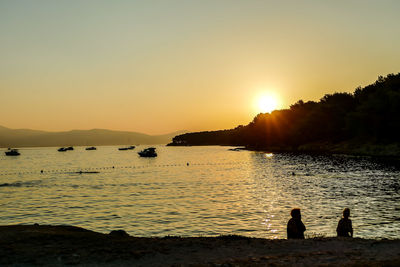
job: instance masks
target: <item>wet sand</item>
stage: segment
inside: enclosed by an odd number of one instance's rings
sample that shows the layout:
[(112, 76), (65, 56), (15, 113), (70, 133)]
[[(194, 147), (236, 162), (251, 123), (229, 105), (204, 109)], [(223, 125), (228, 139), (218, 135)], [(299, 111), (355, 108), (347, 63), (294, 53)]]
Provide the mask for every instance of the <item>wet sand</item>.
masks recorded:
[(124, 231), (115, 231), (109, 234), (103, 234), (72, 226), (24, 225), (13, 225), (9, 226), (0, 226), (0, 266), (32, 266), (36, 265), (55, 266), (73, 265), (94, 266), (186, 266), (329, 266), (400, 266), (400, 240), (371, 240), (356, 238), (320, 238), (301, 240), (274, 240), (236, 236), (204, 237), (194, 237), (182, 238), (178, 237), (146, 238), (129, 236)]

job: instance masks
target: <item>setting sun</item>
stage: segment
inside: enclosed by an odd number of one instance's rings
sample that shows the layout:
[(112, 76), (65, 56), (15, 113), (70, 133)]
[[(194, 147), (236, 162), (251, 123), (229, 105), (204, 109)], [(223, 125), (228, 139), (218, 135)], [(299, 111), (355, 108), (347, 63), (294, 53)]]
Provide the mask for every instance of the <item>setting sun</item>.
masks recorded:
[(269, 113), (278, 108), (279, 104), (278, 98), (273, 94), (269, 93), (268, 94), (264, 94), (258, 97), (257, 103), (257, 107), (260, 112), (265, 113)]

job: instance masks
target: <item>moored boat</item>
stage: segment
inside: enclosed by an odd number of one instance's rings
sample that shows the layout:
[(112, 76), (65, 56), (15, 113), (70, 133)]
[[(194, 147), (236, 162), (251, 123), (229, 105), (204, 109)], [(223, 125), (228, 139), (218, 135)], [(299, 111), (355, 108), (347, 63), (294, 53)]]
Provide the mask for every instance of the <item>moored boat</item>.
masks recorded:
[(62, 147), (58, 149), (59, 152), (63, 152), (67, 151), (67, 148)]
[(95, 147), (88, 147), (84, 150), (97, 150), (97, 148)]
[(137, 153), (142, 157), (157, 157), (157, 153), (155, 152), (155, 148), (153, 147), (149, 147), (151, 148), (147, 148)]
[(17, 149), (10, 149), (9, 147), (9, 150), (5, 152), (5, 155), (8, 156), (16, 156), (20, 155), (20, 154)]
[(130, 146), (128, 147), (118, 148), (118, 150), (132, 150), (136, 147), (134, 146)]
[(227, 149), (230, 151), (241, 151), (246, 149), (242, 147), (236, 147), (238, 148), (233, 148)]

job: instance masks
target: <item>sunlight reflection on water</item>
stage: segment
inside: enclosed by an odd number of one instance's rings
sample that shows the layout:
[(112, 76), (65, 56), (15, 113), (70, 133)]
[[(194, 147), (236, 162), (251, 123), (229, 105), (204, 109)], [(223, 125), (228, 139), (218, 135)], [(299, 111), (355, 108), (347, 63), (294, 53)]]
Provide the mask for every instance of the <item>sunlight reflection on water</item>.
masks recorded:
[[(137, 152), (140, 147), (132, 151), (120, 151), (111, 147), (100, 147), (95, 151), (86, 151), (81, 147), (63, 153), (57, 152), (56, 148), (33, 148), (21, 149), (21, 157), (0, 157), (0, 224), (70, 224), (106, 233), (116, 229), (125, 229), (130, 235), (143, 236), (155, 236), (176, 235), (189, 236), (231, 234), (271, 238), (285, 238), (287, 221), (292, 207), (301, 207), (307, 234), (316, 233), (334, 237), (337, 223), (345, 206), (350, 208), (356, 236), (370, 238), (400, 238), (400, 170), (393, 165), (378, 163), (369, 159), (340, 156), (322, 156), (266, 153), (245, 151), (228, 151), (228, 147), (157, 147), (159, 157), (150, 159), (138, 157)], [(101, 172), (96, 174), (84, 174), (70, 173), (78, 170), (95, 170)]]

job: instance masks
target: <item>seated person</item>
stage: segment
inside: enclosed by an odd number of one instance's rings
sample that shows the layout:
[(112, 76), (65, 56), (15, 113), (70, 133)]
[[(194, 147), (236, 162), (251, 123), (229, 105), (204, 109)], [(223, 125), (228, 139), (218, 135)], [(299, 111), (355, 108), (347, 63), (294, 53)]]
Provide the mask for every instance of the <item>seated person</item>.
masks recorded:
[(287, 228), (287, 238), (290, 239), (304, 239), (304, 233), (306, 229), (302, 221), (301, 220), (301, 214), (300, 209), (296, 208), (291, 210), (291, 214), (292, 218), (288, 221)]
[(350, 214), (350, 210), (349, 208), (345, 208), (343, 211), (343, 217), (338, 223), (337, 229), (336, 229), (338, 238), (339, 237), (353, 237), (353, 233), (352, 222), (349, 218)]

